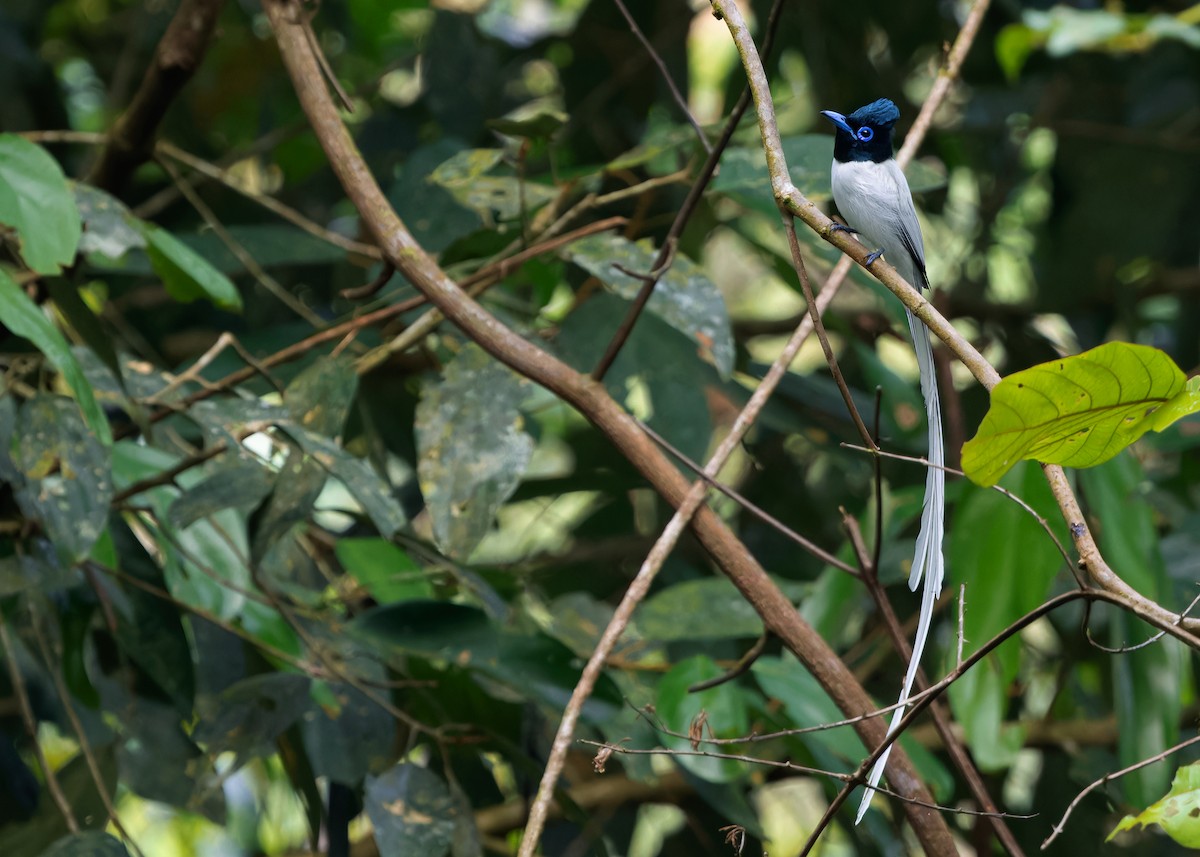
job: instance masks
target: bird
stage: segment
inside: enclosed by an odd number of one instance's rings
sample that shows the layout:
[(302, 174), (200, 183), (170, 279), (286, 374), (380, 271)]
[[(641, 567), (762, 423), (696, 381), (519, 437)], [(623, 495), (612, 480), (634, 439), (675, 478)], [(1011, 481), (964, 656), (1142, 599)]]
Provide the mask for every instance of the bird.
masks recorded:
[[(901, 113), (892, 101), (883, 97), (846, 115), (830, 110), (821, 112), (835, 127), (834, 157), (830, 173), (834, 202), (848, 226), (835, 225), (834, 229), (853, 232), (874, 251), (866, 259), (868, 268), (882, 255), (906, 281), (919, 290), (928, 288), (924, 243), (910, 187), (893, 154), (893, 131)], [(914, 344), (928, 425), (928, 462), (924, 503), (909, 580), (912, 591), (923, 584), (918, 626), (898, 702), (889, 727), (889, 737), (905, 712), (931, 626), (933, 610), (945, 578), (945, 565), (942, 547), (945, 523), (944, 439), (938, 389), (929, 331), (919, 319), (906, 307), (909, 328)], [(856, 825), (867, 812), (890, 753), (890, 746), (872, 768), (856, 819)]]

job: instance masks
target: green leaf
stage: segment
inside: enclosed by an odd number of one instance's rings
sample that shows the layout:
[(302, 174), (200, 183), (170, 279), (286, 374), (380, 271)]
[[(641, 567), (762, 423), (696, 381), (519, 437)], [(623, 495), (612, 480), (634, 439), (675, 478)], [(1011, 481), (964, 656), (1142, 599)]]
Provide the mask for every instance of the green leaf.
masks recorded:
[(1165, 796), (1149, 806), (1137, 815), (1126, 815), (1105, 839), (1109, 842), (1119, 833), (1141, 826), (1157, 824), (1175, 841), (1186, 848), (1200, 849), (1200, 761), (1177, 769), (1170, 789)]
[[(728, 313), (722, 294), (700, 267), (685, 257), (677, 254), (669, 270), (660, 278), (646, 308), (695, 342), (698, 352), (714, 364), (723, 377), (728, 377), (732, 369), (734, 350)], [(574, 242), (563, 252), (566, 257), (593, 275), (626, 300), (633, 300), (644, 285), (642, 281), (619, 270), (617, 265), (638, 274), (645, 274), (652, 270), (657, 253), (649, 239), (634, 243), (616, 234), (603, 233)]]
[[(752, 667), (752, 674), (766, 695), (783, 703), (789, 719), (796, 727), (813, 726), (845, 719), (844, 715), (812, 675), (790, 653), (780, 657), (771, 656), (759, 658)], [(830, 764), (834, 767), (861, 760), (867, 754), (864, 745), (852, 727), (848, 726), (801, 735), (801, 740), (821, 753), (820, 764)]]
[(473, 344), (468, 346), (445, 368), (442, 382), (426, 388), (416, 410), (416, 439), (419, 458), (417, 469), (421, 488), (432, 519), (434, 536), (439, 548), (452, 557), (465, 558), (481, 543), (501, 505), (513, 494), (523, 474), (534, 449), (533, 439), (524, 431), (519, 405), (528, 393), (528, 383)]
[(1009, 82), (1015, 82), (1019, 77), (1021, 71), (1032, 52), (1044, 42), (1044, 37), (1025, 24), (1014, 23), (1003, 26), (995, 39), (995, 53), (998, 62)]
[(57, 841), (48, 849), (42, 853), (41, 857), (128, 857), (129, 853), (123, 843), (106, 833), (98, 831), (89, 831), (81, 833), (69, 835)]
[[(392, 715), (361, 691), (347, 684), (336, 684), (329, 687), (337, 705), (336, 709), (324, 704), (304, 719), (301, 725), (304, 740), (315, 774), (353, 787), (359, 784), (367, 773), (380, 770), (394, 757), (389, 742), (379, 740), (381, 736), (389, 734), (395, 727)], [(372, 678), (379, 680), (387, 679), (380, 667)]]
[(242, 298), (235, 285), (203, 257), (170, 233), (155, 224), (143, 224), (143, 233), (148, 242), (146, 250), (155, 271), (161, 278), (168, 293), (175, 299), (185, 304), (199, 299), (207, 299), (219, 308), (233, 312), (240, 312), (242, 308)]
[(6, 273), (0, 268), (0, 321), (14, 333), (26, 339), (39, 349), (58, 370), (74, 393), (85, 420), (96, 437), (106, 446), (112, 445), (111, 431), (103, 411), (97, 403), (91, 386), (62, 334), (48, 321), (38, 308)]
[[(729, 682), (695, 693), (689, 693), (687, 688), (698, 682), (718, 677), (723, 672), (710, 658), (697, 656), (676, 664), (659, 682), (656, 709), (666, 727), (673, 731), (687, 735), (702, 711), (706, 714), (702, 737), (730, 738), (744, 735), (750, 730), (746, 692), (736, 682)], [(742, 763), (732, 760), (700, 756), (678, 755), (676, 762), (701, 779), (713, 782), (730, 782), (747, 776), (748, 771)], [(663, 745), (669, 748), (688, 751), (693, 748), (689, 739), (663, 735)], [(709, 745), (700, 745), (701, 751)]]
[(1184, 375), (1165, 353), (1150, 347), (1112, 341), (1079, 355), (1047, 362), (1006, 377), (991, 391), (991, 405), (975, 437), (963, 445), (962, 467), (973, 481), (986, 486), (993, 485), (1016, 461), (1027, 459), (1073, 467), (1090, 467), (1110, 459), (1151, 429), (1158, 431), (1175, 420), (1200, 409), (1196, 385), (1187, 385)]
[(147, 243), (143, 233), (144, 225), (121, 201), (104, 191), (83, 183), (75, 183), (73, 188), (76, 205), (82, 218), (84, 230), (78, 246), (79, 253), (87, 255), (96, 254), (110, 260), (122, 259), (129, 250), (145, 248)]
[[(1131, 765), (1177, 742), (1185, 700), (1191, 699), (1191, 671), (1180, 644), (1168, 637), (1112, 659), (1112, 697), (1118, 725), (1118, 756), (1122, 765)], [(1098, 519), (1095, 528), (1098, 544), (1108, 562), (1120, 570), (1125, 582), (1147, 598), (1161, 601), (1172, 589), (1161, 554), (1154, 510), (1147, 502), (1143, 487), (1146, 478), (1135, 456), (1123, 456), (1080, 474), (1080, 490)], [(1135, 770), (1119, 781), (1131, 804), (1146, 805), (1166, 787), (1168, 765), (1162, 762)], [(1137, 645), (1152, 636), (1154, 629), (1130, 618), (1122, 611), (1115, 611), (1109, 626), (1109, 646), (1118, 647)]]
[(75, 400), (50, 395), (38, 395), (22, 404), (16, 425), (12, 458), (22, 480), (15, 497), (26, 516), (42, 523), (62, 562), (67, 565), (85, 559), (106, 526), (113, 489), (108, 450), (98, 441), (85, 424)]
[[(1063, 562), (1057, 548), (1032, 515), (998, 491), (966, 485), (946, 547), (947, 566), (952, 570), (954, 581), (965, 585), (966, 605), (963, 628), (964, 654), (970, 654), (1045, 599)], [(1010, 706), (1010, 689), (1024, 657), (1020, 638), (1015, 637), (1000, 645), (991, 655), (950, 687), (949, 696), (957, 720), (963, 724), (966, 738), (979, 765), (987, 772), (1008, 768), (1022, 745), (1023, 729), (1005, 729), (1002, 725)], [(1066, 531), (1047, 483), (1037, 467), (1023, 462), (1004, 477), (1003, 485), (1025, 501), (1054, 528), (1060, 539), (1066, 541)]]
[(726, 577), (710, 577), (675, 584), (657, 592), (639, 608), (636, 621), (640, 634), (647, 639), (663, 641), (756, 637), (763, 631), (761, 617)]
[(342, 538), (336, 543), (335, 552), (344, 569), (364, 587), (377, 602), (383, 604), (414, 599), (427, 599), (433, 596), (433, 588), (427, 577), (409, 555), (387, 540), (379, 538)]
[(305, 715), (311, 704), (309, 693), (310, 679), (306, 676), (289, 673), (266, 673), (242, 680), (215, 696), (199, 695), (196, 700), (196, 710), (199, 719), (192, 736), (214, 757), (221, 752), (233, 752), (236, 756), (235, 769), (253, 757), (275, 753), (275, 740), (294, 723)]
[(378, 777), (367, 777), (364, 797), (365, 809), (372, 824), (379, 853), (395, 857), (445, 857), (460, 837), (471, 836), (474, 826), (474, 817), (439, 776), (428, 769), (409, 762), (402, 762)]
[(0, 139), (0, 222), (15, 229), (19, 240), (19, 251), (26, 264), (40, 274), (55, 274), (72, 263), (82, 235), (82, 222), (68, 183), (57, 161), (40, 146), (14, 134), (1, 134)]
[[(678, 449), (694, 460), (702, 460), (712, 435), (712, 419), (705, 390), (721, 382), (715, 368), (696, 354), (693, 341), (656, 315), (651, 314), (641, 317), (604, 380), (605, 386), (614, 399), (625, 404)], [(630, 303), (615, 295), (597, 294), (573, 311), (562, 324), (555, 342), (565, 360), (581, 372), (590, 372), (604, 352), (615, 330), (627, 313)]]
[(236, 508), (248, 511), (257, 506), (270, 492), (274, 482), (274, 473), (256, 460), (236, 458), (229, 462), (224, 462), (213, 470), (202, 482), (184, 491), (171, 503), (168, 519), (172, 526), (184, 530), (195, 522), (228, 508)]
[(503, 117), (484, 121), (486, 127), (501, 134), (532, 139), (545, 139), (551, 136), (569, 120), (569, 116), (561, 111), (546, 107), (542, 107), (533, 114), (519, 118)]
[(404, 525), (407, 519), (402, 508), (393, 495), (392, 487), (377, 473), (370, 463), (347, 452), (333, 441), (307, 432), (299, 432), (286, 425), (281, 427), (297, 441), (309, 458), (342, 483), (362, 508), (382, 536), (389, 537)]

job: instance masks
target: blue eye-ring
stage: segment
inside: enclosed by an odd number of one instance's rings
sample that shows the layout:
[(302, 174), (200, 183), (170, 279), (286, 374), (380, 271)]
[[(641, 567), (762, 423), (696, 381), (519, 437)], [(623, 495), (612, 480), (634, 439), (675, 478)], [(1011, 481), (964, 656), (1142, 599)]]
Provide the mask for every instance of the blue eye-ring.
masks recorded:
[(858, 139), (864, 142), (868, 142), (873, 139), (874, 134), (872, 128), (864, 126), (864, 127), (859, 128), (856, 135)]

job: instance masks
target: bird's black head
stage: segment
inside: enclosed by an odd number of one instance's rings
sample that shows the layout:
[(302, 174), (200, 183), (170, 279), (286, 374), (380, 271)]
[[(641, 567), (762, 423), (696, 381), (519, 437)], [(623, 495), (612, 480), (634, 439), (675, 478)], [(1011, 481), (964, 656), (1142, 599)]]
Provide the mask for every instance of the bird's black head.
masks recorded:
[(838, 162), (859, 161), (870, 161), (881, 163), (893, 157), (893, 128), (900, 115), (899, 110), (891, 100), (884, 98), (873, 102), (845, 116), (833, 111), (821, 111), (836, 127), (834, 157)]

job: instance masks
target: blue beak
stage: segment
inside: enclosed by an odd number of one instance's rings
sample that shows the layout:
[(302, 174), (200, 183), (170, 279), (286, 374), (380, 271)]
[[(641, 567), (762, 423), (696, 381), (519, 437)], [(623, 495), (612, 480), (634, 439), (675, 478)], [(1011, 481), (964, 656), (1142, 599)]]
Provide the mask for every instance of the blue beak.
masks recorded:
[(848, 124), (844, 115), (833, 111), (828, 110), (820, 112), (824, 116), (840, 129), (852, 135), (853, 137), (854, 131)]

